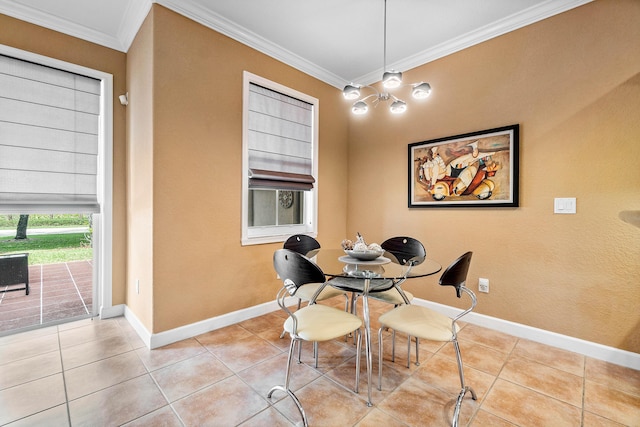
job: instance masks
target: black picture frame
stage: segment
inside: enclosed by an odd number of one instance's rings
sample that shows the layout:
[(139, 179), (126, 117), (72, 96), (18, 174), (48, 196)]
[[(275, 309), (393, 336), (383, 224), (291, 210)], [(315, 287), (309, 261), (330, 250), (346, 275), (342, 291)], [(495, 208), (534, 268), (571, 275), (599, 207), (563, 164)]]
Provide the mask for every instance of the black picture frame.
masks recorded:
[(436, 208), (519, 207), (519, 124), (507, 126), (408, 144), (408, 208)]

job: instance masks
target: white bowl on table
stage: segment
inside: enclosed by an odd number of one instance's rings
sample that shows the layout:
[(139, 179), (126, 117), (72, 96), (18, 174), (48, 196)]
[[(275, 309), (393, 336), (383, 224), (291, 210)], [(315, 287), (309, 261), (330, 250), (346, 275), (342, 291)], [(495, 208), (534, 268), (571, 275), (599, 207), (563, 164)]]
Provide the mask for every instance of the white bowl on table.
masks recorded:
[(383, 255), (384, 251), (366, 250), (367, 251), (346, 250), (345, 248), (344, 252), (351, 257), (363, 261), (371, 261), (376, 259)]

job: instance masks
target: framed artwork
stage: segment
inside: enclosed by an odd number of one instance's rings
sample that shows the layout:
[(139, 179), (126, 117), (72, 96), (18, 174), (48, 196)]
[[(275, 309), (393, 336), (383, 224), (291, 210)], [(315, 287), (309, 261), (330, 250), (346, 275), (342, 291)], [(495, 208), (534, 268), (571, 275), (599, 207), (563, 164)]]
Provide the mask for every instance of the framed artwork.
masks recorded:
[(408, 208), (457, 207), (518, 207), (519, 161), (519, 124), (509, 126), (408, 144)]

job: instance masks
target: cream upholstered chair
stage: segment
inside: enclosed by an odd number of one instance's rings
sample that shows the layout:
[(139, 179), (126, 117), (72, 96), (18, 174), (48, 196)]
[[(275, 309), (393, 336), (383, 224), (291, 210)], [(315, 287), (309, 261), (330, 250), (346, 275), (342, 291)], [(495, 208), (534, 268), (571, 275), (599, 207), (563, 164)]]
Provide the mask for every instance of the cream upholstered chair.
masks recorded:
[[(302, 234), (297, 234), (289, 237), (284, 243), (283, 248), (288, 249), (303, 255), (308, 258), (315, 256), (321, 247), (318, 241), (310, 236)], [(298, 310), (302, 301), (310, 301), (317, 291), (325, 283), (309, 283), (300, 288), (296, 294), (298, 301)], [(336, 296), (345, 295), (345, 298), (348, 298), (344, 292), (330, 286), (326, 286), (316, 298), (316, 301), (321, 301), (332, 298)]]
[[(475, 294), (469, 289), (465, 285), (472, 254), (472, 252), (467, 252), (454, 261), (444, 272), (439, 281), (440, 286), (454, 286), (458, 299), (465, 292), (471, 300), (471, 306), (452, 319), (431, 309), (421, 306), (409, 304), (401, 305), (378, 317), (381, 327), (378, 332), (379, 350), (379, 389), (381, 389), (382, 375), (382, 365), (383, 345), (382, 332), (384, 328), (392, 329), (394, 333), (399, 332), (408, 334), (407, 366), (409, 366), (411, 337), (415, 337), (416, 341), (423, 339), (453, 343), (455, 351), (461, 385), (461, 390), (457, 398), (453, 417), (452, 426), (457, 427), (461, 404), (466, 393), (470, 391), (473, 401), (477, 399), (475, 392), (471, 387), (466, 386), (461, 355), (457, 335), (459, 328), (457, 321), (473, 310), (477, 302)], [(416, 365), (419, 365), (418, 353), (416, 355)]]
[[(296, 234), (289, 237), (283, 245), (283, 249), (289, 249), (311, 259), (319, 252), (321, 246), (315, 238), (304, 234)], [(298, 300), (297, 308), (300, 309), (302, 301), (310, 301), (314, 296), (316, 292), (324, 283), (309, 283), (299, 288), (296, 294)], [(345, 310), (347, 310), (349, 298), (347, 294), (331, 286), (326, 286), (319, 295), (316, 296), (315, 301), (323, 301), (337, 296), (344, 295), (345, 299)], [(318, 356), (317, 351), (317, 346), (314, 346), (316, 362), (316, 368)], [(284, 338), (286, 331), (283, 330), (279, 338)]]
[(275, 270), (282, 280), (284, 285), (277, 295), (277, 301), (280, 307), (287, 313), (288, 317), (284, 323), (284, 330), (289, 334), (291, 338), (284, 384), (275, 386), (268, 392), (268, 399), (277, 390), (287, 393), (294, 401), (303, 418), (304, 426), (308, 425), (306, 415), (301, 403), (290, 388), (290, 379), (292, 363), (296, 346), (300, 347), (303, 341), (312, 341), (315, 345), (320, 341), (328, 341), (352, 333), (357, 336), (356, 359), (355, 365), (356, 375), (354, 391), (358, 392), (361, 344), (361, 332), (362, 320), (355, 315), (327, 305), (315, 304), (312, 297), (310, 304), (294, 312), (290, 311), (286, 304), (286, 298), (290, 296), (296, 297), (297, 292), (308, 283), (322, 283), (316, 294), (322, 293), (322, 288), (328, 286), (323, 272), (318, 266), (305, 257), (293, 251), (285, 249), (280, 249), (275, 252), (273, 260)]

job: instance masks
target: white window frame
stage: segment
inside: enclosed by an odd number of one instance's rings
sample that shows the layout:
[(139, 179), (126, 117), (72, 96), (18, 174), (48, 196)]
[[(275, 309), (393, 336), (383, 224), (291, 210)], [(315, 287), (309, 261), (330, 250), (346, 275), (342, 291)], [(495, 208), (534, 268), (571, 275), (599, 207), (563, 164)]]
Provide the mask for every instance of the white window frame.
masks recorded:
[[(319, 103), (318, 99), (246, 71), (243, 72), (243, 109), (242, 164), (242, 230), (241, 245), (247, 245), (282, 242), (293, 234), (307, 234), (317, 238), (318, 200), (318, 189), (319, 185), (318, 172), (318, 143)], [(249, 203), (249, 158), (248, 127), (249, 87), (251, 83), (259, 85), (313, 105), (312, 154), (312, 175), (315, 179), (314, 188), (303, 192), (304, 198), (303, 223), (298, 225), (285, 225), (250, 227), (248, 223)]]
[(113, 76), (107, 73), (59, 60), (25, 51), (0, 44), (0, 54), (78, 74), (101, 80), (101, 90), (98, 153), (97, 196), (100, 207), (100, 213), (93, 215), (94, 260), (93, 277), (93, 293), (92, 316), (111, 317), (121, 314), (112, 306), (112, 226), (113, 182)]

